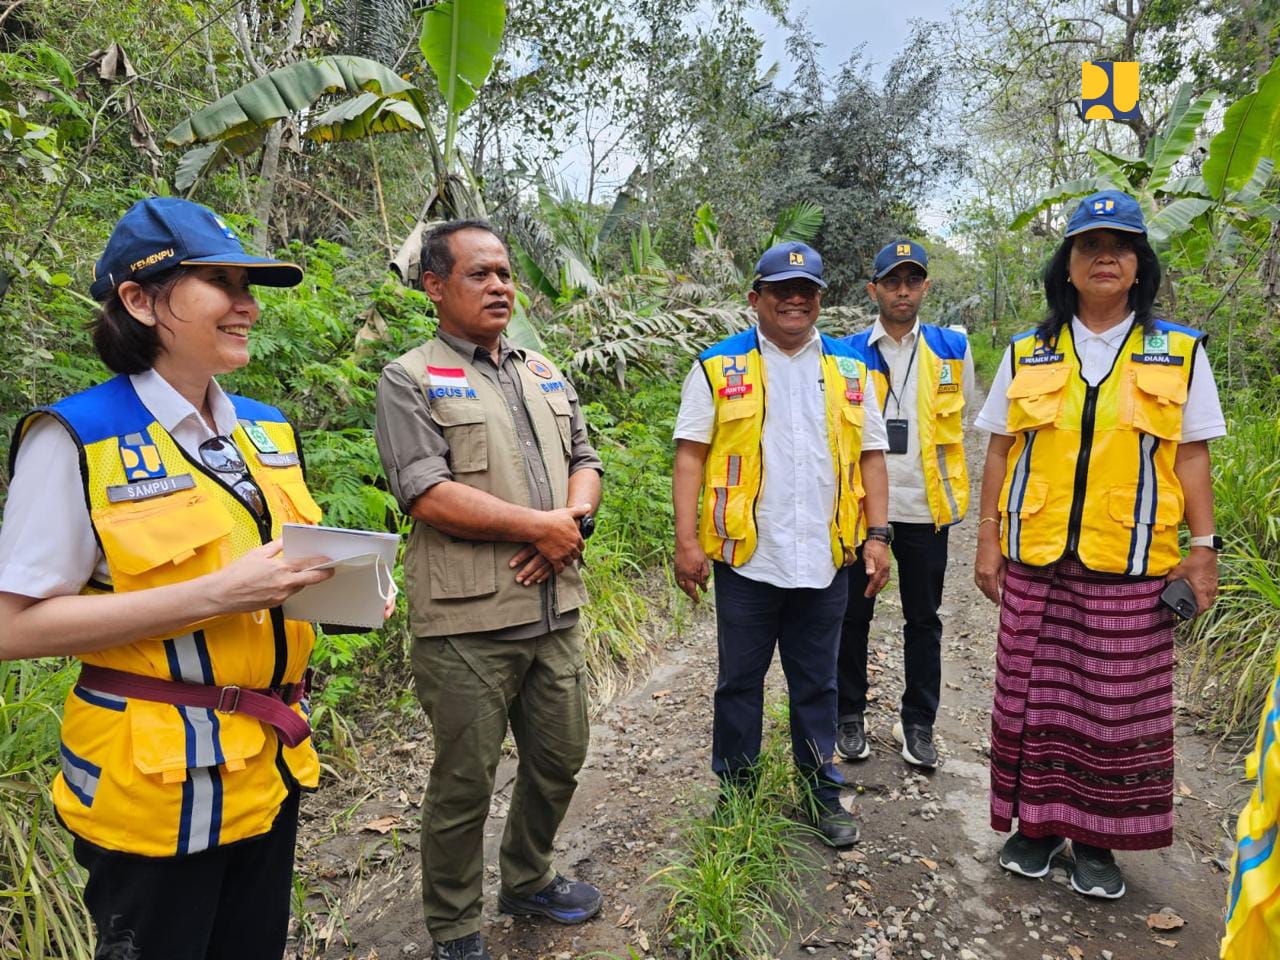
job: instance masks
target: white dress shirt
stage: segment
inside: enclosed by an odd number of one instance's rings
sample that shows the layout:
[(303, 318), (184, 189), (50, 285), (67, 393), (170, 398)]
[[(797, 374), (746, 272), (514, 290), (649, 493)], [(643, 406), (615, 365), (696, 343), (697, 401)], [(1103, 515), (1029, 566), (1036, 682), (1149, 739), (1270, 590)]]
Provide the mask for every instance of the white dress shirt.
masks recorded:
[[(748, 578), (780, 587), (824, 589), (831, 584), (837, 571), (831, 555), (830, 527), (835, 495), (835, 477), (826, 428), (825, 394), (821, 374), (821, 343), (816, 329), (809, 342), (794, 355), (788, 355), (761, 334), (759, 338), (767, 385), (767, 398), (762, 435), (763, 483), (756, 510), (757, 546), (754, 554), (735, 571)], [(713, 397), (702, 366), (696, 360), (683, 385), (681, 404), (674, 433), (675, 438), (710, 444), (715, 420)], [(872, 383), (863, 384), (864, 398), (863, 450), (884, 450), (888, 443)]]
[[(1192, 376), (1187, 399), (1183, 407), (1183, 443), (1214, 439), (1226, 435), (1226, 426), (1212, 372), (1202, 344), (1194, 352)], [(1072, 333), (1084, 380), (1094, 387), (1106, 377), (1127, 337), (1133, 318), (1132, 312), (1127, 318), (1101, 333), (1092, 333), (1077, 317), (1072, 319)], [(1009, 401), (1006, 393), (1012, 381), (1010, 348), (1006, 348), (985, 403), (974, 424), (979, 429), (1007, 436)]]
[[(918, 319), (901, 341), (894, 340), (877, 319), (872, 328), (868, 345), (878, 347), (889, 368), (891, 393), (881, 400), (881, 408), (885, 419), (906, 419), (908, 428), (908, 440), (905, 454), (885, 454), (889, 483), (888, 519), (892, 522), (933, 524), (934, 520), (929, 508), (921, 459), (918, 425), (917, 374), (920, 358), (916, 345), (920, 325)], [(974, 365), (971, 351), (966, 341), (963, 363), (963, 394), (966, 414), (972, 410), (975, 397)]]
[[(78, 593), (91, 578), (110, 584), (107, 566), (94, 534), (86, 504), (76, 444), (64, 427), (50, 416), (39, 416), (28, 430), (19, 449), (0, 528), (0, 591), (41, 599)], [(141, 402), (181, 447), (195, 457), (200, 443), (216, 435), (230, 436), (238, 423), (233, 404), (214, 380), (209, 383), (208, 402), (218, 430), (214, 433), (190, 402), (153, 370), (129, 377)]]

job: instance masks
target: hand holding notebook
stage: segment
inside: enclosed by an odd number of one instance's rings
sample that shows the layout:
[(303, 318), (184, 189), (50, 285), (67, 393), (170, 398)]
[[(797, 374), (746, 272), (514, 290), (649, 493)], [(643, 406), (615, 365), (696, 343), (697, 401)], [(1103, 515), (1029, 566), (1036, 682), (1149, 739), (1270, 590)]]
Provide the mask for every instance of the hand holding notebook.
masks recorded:
[(284, 602), (285, 618), (367, 629), (381, 627), (388, 602), (394, 597), (396, 589), (392, 575), (399, 541), (398, 536), (390, 533), (284, 523), (282, 530), (285, 556), (324, 556), (330, 560), (311, 569), (334, 569), (334, 577), (304, 588)]

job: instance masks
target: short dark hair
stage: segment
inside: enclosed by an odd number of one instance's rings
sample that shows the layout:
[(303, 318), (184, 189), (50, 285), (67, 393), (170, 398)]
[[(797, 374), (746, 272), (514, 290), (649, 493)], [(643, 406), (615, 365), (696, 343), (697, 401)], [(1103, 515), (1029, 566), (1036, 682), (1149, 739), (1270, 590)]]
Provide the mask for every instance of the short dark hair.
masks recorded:
[[(161, 348), (158, 327), (144, 324), (135, 319), (123, 303), (116, 288), (109, 294), (91, 325), (93, 343), (100, 358), (109, 369), (118, 374), (134, 374), (144, 372), (152, 368)], [(162, 298), (166, 300), (176, 283), (194, 268), (177, 267), (144, 280), (136, 281), (148, 296), (152, 307)]]
[[(1043, 280), (1048, 312), (1037, 328), (1037, 334), (1043, 342), (1052, 342), (1078, 312), (1078, 295), (1074, 286), (1068, 282), (1069, 258), (1075, 237), (1066, 237), (1056, 250), (1044, 270)], [(1154, 332), (1153, 306), (1160, 286), (1162, 271), (1159, 259), (1144, 234), (1129, 234), (1137, 259), (1137, 280), (1128, 292), (1128, 304), (1146, 333)]]
[(442, 278), (448, 278), (452, 271), (455, 261), (449, 242), (450, 236), (465, 230), (479, 230), (487, 232), (500, 240), (506, 249), (506, 242), (490, 223), (482, 219), (470, 218), (447, 221), (435, 227), (424, 236), (420, 255), (421, 271), (423, 278), (428, 272)]

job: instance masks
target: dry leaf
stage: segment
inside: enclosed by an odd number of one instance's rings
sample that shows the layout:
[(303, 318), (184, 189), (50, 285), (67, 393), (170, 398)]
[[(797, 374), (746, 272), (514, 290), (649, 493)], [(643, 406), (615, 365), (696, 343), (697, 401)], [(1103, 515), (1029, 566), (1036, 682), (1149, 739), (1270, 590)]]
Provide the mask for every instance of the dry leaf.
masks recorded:
[(650, 949), (649, 941), (646, 932), (642, 929), (638, 931), (636, 940), (637, 944), (643, 952), (648, 953)]
[(1175, 947), (1178, 945), (1178, 941), (1156, 937), (1154, 942), (1171, 947)]
[(393, 828), (399, 826), (402, 822), (401, 817), (394, 815), (387, 815), (375, 819), (365, 824), (362, 828), (362, 830), (384, 834), (388, 833)]
[(626, 927), (630, 921), (632, 913), (632, 909), (631, 905), (627, 905), (616, 923), (616, 927)]
[(1072, 945), (1067, 948), (1067, 952), (1071, 960), (1083, 960), (1084, 956), (1084, 952), (1079, 947)]
[(825, 892), (829, 892), (838, 886), (838, 882), (832, 882), (827, 884), (825, 888)]
[(937, 861), (924, 857), (920, 857), (920, 862), (932, 871), (936, 871), (938, 867)]
[(1193, 790), (1184, 782), (1179, 782), (1177, 789), (1180, 796), (1189, 797), (1193, 796)]
[(673, 692), (669, 689), (666, 689), (657, 691), (652, 694), (652, 698), (656, 700), (668, 697)]
[(1166, 910), (1161, 912), (1148, 915), (1146, 922), (1149, 929), (1164, 931), (1179, 929), (1185, 925), (1185, 920), (1171, 910)]
[(857, 883), (861, 888), (867, 892), (872, 892), (872, 886), (869, 882), (864, 879), (858, 879)]

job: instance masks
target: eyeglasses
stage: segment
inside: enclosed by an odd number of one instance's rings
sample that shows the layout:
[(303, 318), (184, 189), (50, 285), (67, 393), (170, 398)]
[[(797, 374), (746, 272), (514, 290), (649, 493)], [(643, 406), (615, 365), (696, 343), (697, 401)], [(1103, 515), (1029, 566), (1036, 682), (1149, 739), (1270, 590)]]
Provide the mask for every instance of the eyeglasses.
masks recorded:
[(926, 277), (919, 274), (912, 274), (904, 278), (894, 275), (885, 276), (875, 282), (889, 292), (897, 292), (905, 282), (908, 289), (914, 291), (921, 289), (926, 281)]
[(820, 288), (815, 282), (798, 278), (779, 281), (765, 282), (760, 283), (761, 292), (766, 293), (779, 300), (784, 300), (799, 296), (805, 299), (813, 299), (818, 295)]
[(265, 515), (265, 502), (261, 491), (249, 475), (247, 466), (240, 452), (232, 440), (224, 436), (215, 436), (200, 444), (198, 450), (202, 463), (209, 469), (221, 474), (228, 474), (227, 482), (233, 491), (250, 509), (259, 520)]

